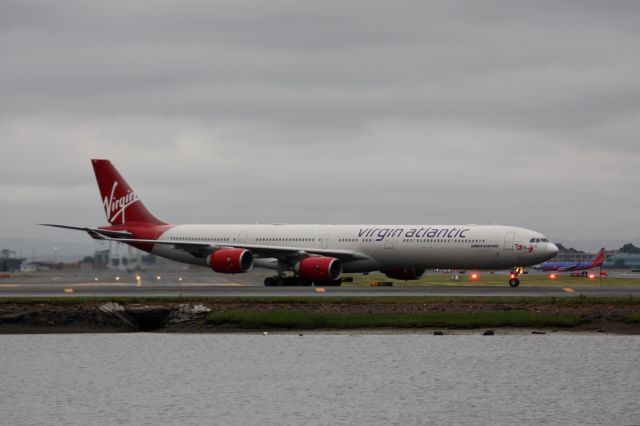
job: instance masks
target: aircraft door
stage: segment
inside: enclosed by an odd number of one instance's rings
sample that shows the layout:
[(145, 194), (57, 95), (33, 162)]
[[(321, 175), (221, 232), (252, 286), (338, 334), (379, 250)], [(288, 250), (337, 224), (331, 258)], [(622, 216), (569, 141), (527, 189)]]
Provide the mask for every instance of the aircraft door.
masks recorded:
[(394, 247), (394, 242), (395, 238), (393, 237), (386, 237), (385, 240), (385, 249), (393, 249)]
[(237, 238), (237, 242), (240, 243), (247, 243), (248, 231), (243, 231), (241, 232), (240, 232)]
[(504, 241), (504, 245), (503, 249), (506, 250), (513, 250), (514, 246), (515, 232), (508, 232), (505, 234)]
[(329, 236), (329, 234), (325, 234), (322, 236), (321, 243), (321, 248), (326, 249), (328, 244)]

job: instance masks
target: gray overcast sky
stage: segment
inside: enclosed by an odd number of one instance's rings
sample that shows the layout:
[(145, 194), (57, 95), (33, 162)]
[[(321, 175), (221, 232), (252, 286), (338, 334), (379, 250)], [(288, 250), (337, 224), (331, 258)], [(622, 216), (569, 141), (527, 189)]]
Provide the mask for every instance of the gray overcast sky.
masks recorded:
[(105, 222), (89, 158), (111, 158), (154, 213), (172, 223), (502, 223), (534, 228), (554, 239), (620, 238), (640, 236), (640, 2), (630, 1), (469, 1), (463, 2), (341, 1), (68, 1), (42, 2), (4, 0), (0, 2), (0, 215), (0, 237), (87, 238), (34, 226), (39, 222), (97, 226)]

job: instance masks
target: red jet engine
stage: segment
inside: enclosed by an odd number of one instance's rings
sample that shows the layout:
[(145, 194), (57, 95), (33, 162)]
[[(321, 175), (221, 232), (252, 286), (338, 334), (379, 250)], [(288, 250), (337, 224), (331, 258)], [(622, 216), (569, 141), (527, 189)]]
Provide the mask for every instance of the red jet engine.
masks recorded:
[(228, 249), (222, 249), (214, 251), (207, 257), (207, 263), (215, 272), (224, 273), (229, 273), (233, 274), (238, 273), (244, 273), (250, 271), (253, 266), (253, 255), (249, 250), (238, 248), (232, 248)]
[(329, 257), (315, 256), (311, 256), (303, 259), (296, 264), (294, 268), (294, 271), (303, 278), (315, 281), (334, 281), (340, 278), (342, 271), (342, 267), (339, 259)]

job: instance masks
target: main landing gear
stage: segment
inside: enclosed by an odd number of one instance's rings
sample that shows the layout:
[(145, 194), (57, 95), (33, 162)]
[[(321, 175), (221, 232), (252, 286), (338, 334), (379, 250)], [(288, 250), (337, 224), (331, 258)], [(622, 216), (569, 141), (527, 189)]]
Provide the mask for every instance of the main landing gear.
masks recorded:
[(324, 281), (314, 281), (310, 280), (297, 276), (279, 276), (277, 275), (264, 278), (264, 285), (268, 287), (273, 286), (309, 286), (313, 285), (320, 286), (340, 286), (342, 283), (342, 277), (336, 280)]

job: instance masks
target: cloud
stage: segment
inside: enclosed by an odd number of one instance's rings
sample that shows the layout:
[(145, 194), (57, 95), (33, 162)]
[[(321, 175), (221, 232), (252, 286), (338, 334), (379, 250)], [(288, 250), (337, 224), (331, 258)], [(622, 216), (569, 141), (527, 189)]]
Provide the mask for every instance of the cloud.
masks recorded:
[(558, 2), (331, 2), (107, 2), (95, 4), (78, 1), (47, 2), (9, 1), (0, 5), (0, 94), (0, 147), (7, 158), (0, 169), (3, 217), (0, 236), (39, 236), (43, 231), (31, 225), (42, 220), (93, 225), (103, 220), (88, 158), (111, 158), (159, 216), (175, 222), (461, 222), (514, 224), (541, 230), (552, 237), (573, 238), (637, 235), (639, 177), (640, 57), (635, 53), (640, 39), (636, 3)]

